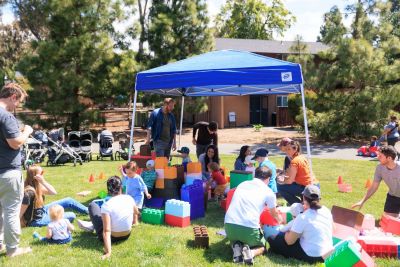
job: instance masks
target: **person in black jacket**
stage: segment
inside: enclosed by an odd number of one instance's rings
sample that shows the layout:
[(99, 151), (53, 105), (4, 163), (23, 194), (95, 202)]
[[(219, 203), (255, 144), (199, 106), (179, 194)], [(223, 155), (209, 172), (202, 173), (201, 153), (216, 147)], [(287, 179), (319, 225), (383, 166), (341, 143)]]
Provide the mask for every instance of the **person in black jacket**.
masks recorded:
[[(197, 146), (196, 147), (196, 154), (198, 159), (200, 155), (201, 154), (205, 153), (207, 146), (212, 144), (215, 146), (219, 145), (218, 144), (218, 136), (217, 132), (218, 126), (217, 122), (213, 121), (212, 120), (209, 124), (208, 122), (201, 121), (194, 124), (193, 129), (193, 138), (192, 143)], [(197, 134), (197, 139), (196, 136), (196, 132)]]

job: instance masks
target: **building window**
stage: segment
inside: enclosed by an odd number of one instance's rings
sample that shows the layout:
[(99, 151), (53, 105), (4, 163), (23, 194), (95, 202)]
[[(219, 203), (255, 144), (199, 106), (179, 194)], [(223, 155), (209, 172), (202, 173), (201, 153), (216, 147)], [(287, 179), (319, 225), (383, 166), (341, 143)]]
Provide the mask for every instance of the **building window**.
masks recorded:
[(288, 97), (286, 96), (278, 96), (276, 97), (277, 101), (277, 107), (288, 107)]

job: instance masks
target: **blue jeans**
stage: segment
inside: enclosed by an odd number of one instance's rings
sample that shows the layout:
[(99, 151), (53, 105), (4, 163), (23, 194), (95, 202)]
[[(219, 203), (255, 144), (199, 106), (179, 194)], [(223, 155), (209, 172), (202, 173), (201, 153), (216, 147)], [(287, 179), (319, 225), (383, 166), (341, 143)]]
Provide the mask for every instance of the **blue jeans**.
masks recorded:
[(169, 158), (170, 156), (171, 149), (172, 143), (170, 142), (166, 142), (159, 139), (159, 140), (154, 141), (154, 145), (157, 158), (158, 157), (165, 157)]
[(42, 241), (52, 244), (64, 244), (68, 243), (72, 241), (72, 239), (71, 234), (68, 238), (60, 240), (56, 240), (49, 238), (51, 239), (47, 238), (43, 238)]
[[(77, 212), (84, 214), (89, 214), (88, 212), (88, 208), (82, 204), (75, 200), (69, 197), (62, 199), (51, 203), (46, 205), (43, 207), (44, 211), (43, 216), (41, 219), (37, 220), (33, 220), (29, 225), (29, 226), (38, 227), (47, 226), (51, 221), (49, 213), (49, 208), (53, 205), (57, 204), (61, 206), (65, 209), (70, 209)], [(69, 220), (70, 222), (74, 222), (73, 221), (76, 217), (75, 213), (71, 212), (65, 212), (64, 214), (64, 218)]]
[(301, 203), (302, 201), (302, 193), (305, 187), (305, 186), (293, 182), (292, 184), (278, 184), (277, 186), (279, 194), (287, 201), (289, 205), (293, 204), (294, 203)]

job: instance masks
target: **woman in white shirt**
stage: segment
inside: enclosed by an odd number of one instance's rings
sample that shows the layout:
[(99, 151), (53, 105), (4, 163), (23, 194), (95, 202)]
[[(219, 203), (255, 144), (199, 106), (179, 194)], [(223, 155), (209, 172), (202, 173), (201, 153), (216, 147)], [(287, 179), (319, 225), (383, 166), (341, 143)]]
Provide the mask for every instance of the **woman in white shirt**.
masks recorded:
[(270, 246), (270, 251), (282, 255), (286, 257), (290, 257), (305, 261), (309, 263), (323, 262), (322, 256), (328, 252), (332, 247), (332, 234), (333, 220), (330, 210), (320, 204), (321, 195), (320, 194), (320, 189), (314, 185), (308, 185), (303, 192), (303, 200), (304, 212), (295, 218), (291, 229), (285, 233), (281, 233), (274, 238), (267, 238)]
[(112, 176), (107, 181), (108, 194), (111, 198), (100, 206), (97, 201), (93, 201), (89, 206), (89, 212), (91, 223), (80, 221), (78, 219), (78, 224), (81, 229), (91, 231), (95, 230), (99, 240), (104, 242), (104, 254), (101, 259), (109, 258), (111, 255), (111, 242), (123, 240), (129, 238), (131, 232), (132, 224), (137, 224), (134, 214), (139, 213), (132, 196), (122, 194), (122, 180), (117, 176)]

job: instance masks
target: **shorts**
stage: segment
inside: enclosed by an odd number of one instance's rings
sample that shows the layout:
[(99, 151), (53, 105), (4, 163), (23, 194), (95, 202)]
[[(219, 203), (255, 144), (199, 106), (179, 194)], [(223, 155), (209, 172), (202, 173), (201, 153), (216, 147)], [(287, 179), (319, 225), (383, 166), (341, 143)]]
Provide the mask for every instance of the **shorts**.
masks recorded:
[(266, 242), (260, 228), (251, 228), (239, 225), (227, 223), (225, 223), (225, 229), (227, 237), (231, 242), (232, 244), (237, 241), (239, 241), (245, 244), (249, 245), (249, 247), (265, 247)]
[(384, 207), (384, 212), (388, 213), (392, 213), (399, 214), (400, 212), (400, 198), (395, 196), (393, 196), (388, 193), (386, 199)]

